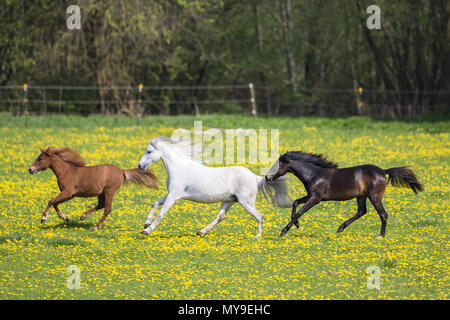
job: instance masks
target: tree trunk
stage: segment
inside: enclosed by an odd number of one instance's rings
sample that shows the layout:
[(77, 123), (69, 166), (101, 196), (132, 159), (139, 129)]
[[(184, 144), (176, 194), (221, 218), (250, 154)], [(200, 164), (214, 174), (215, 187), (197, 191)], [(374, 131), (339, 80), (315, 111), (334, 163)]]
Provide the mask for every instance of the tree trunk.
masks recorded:
[[(260, 4), (259, 0), (255, 0), (253, 3), (253, 9), (255, 20), (254, 18), (255, 24), (255, 33), (259, 56), (262, 57), (264, 53), (263, 46), (262, 33), (260, 19)], [(266, 87), (266, 79), (264, 71), (259, 71), (259, 79), (260, 85), (263, 90), (263, 97), (264, 101), (262, 104), (266, 106), (266, 113), (271, 116), (272, 112), (272, 109), (269, 96), (270, 94)]]
[(285, 49), (287, 68), (288, 73), (292, 91), (297, 93), (297, 83), (296, 66), (294, 56), (294, 51), (292, 47), (291, 34), (292, 26), (291, 17), (292, 7), (291, 0), (280, 0), (280, 12), (282, 24), (283, 36), (284, 41), (285, 45)]

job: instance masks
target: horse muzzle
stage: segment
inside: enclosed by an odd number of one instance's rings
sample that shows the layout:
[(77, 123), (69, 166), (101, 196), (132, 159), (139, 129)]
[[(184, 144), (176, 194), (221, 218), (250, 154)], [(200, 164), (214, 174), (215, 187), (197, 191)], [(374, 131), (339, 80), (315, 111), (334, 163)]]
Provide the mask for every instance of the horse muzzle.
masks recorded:
[(146, 170), (149, 166), (150, 165), (145, 165), (144, 163), (144, 165), (140, 163), (139, 163), (137, 167), (138, 167), (138, 169), (142, 170)]
[(33, 175), (38, 171), (36, 169), (32, 169), (31, 166), (27, 171), (32, 175)]

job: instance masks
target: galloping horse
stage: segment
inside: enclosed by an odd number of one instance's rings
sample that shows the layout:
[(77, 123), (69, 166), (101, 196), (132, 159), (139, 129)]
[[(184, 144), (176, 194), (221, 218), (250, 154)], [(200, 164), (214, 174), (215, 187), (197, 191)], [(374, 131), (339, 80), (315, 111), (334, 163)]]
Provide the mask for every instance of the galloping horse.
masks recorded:
[[(245, 210), (249, 212), (258, 222), (258, 231), (255, 237), (260, 237), (262, 232), (262, 214), (256, 209), (255, 204), (257, 193), (261, 191), (270, 197), (274, 206), (287, 207), (292, 207), (292, 201), (287, 199), (288, 192), (286, 178), (272, 182), (266, 182), (264, 177), (257, 176), (247, 169), (241, 166), (229, 167), (207, 167), (195, 159), (194, 146), (188, 142), (178, 138), (158, 137), (150, 141), (143, 156), (138, 165), (139, 169), (146, 169), (155, 162), (162, 159), (168, 175), (166, 183), (168, 192), (165, 196), (154, 203), (147, 217), (142, 234), (147, 235), (158, 225), (164, 215), (177, 200), (182, 199), (205, 203), (212, 203), (221, 202), (221, 206), (215, 220), (196, 234), (204, 235), (224, 219), (227, 212), (234, 203), (239, 202)], [(153, 222), (153, 215), (159, 205), (164, 205)], [(275, 189), (275, 195), (271, 192), (270, 188)]]
[[(423, 187), (417, 179), (413, 171), (405, 167), (397, 167), (384, 170), (374, 165), (369, 164), (345, 168), (338, 168), (338, 165), (326, 159), (321, 155), (306, 153), (299, 151), (295, 151), (282, 154), (266, 175), (266, 180), (273, 181), (289, 172), (293, 173), (304, 185), (308, 195), (294, 201), (292, 209), (291, 220), (282, 231), (280, 236), (286, 234), (293, 225), (299, 226), (298, 219), (308, 210), (322, 201), (342, 201), (357, 198), (358, 210), (356, 215), (344, 222), (339, 228), (337, 232), (342, 232), (347, 226), (367, 213), (366, 202), (368, 197), (380, 217), (382, 225), (381, 226), (380, 237), (384, 237), (388, 216), (382, 204), (382, 200), (386, 186), (389, 181), (396, 187), (410, 187), (414, 192), (423, 191)], [(304, 203), (300, 210), (296, 213), (297, 205)], [(387, 174), (390, 180), (385, 179)]]
[(69, 218), (60, 212), (58, 205), (75, 197), (98, 197), (98, 203), (96, 207), (85, 212), (79, 219), (83, 220), (96, 211), (104, 208), (104, 212), (103, 216), (94, 228), (95, 231), (101, 228), (106, 218), (111, 211), (113, 197), (117, 190), (125, 183), (129, 182), (148, 187), (157, 188), (158, 179), (153, 173), (143, 170), (138, 169), (122, 170), (116, 166), (111, 164), (106, 164), (94, 166), (86, 166), (86, 162), (76, 151), (66, 147), (62, 148), (50, 147), (42, 151), (28, 170), (31, 175), (49, 168), (53, 171), (57, 178), (58, 185), (61, 192), (58, 196), (50, 200), (41, 218), (42, 223), (46, 222), (49, 210), (53, 206), (59, 217), (67, 222)]

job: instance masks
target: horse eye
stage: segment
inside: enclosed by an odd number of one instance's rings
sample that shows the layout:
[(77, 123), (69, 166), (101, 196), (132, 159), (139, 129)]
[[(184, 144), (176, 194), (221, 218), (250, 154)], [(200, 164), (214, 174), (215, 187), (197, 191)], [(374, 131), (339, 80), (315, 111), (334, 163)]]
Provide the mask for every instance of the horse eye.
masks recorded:
[(38, 161), (42, 161), (42, 158), (38, 158)]
[(152, 152), (148, 150), (147, 151), (146, 153), (149, 154)]

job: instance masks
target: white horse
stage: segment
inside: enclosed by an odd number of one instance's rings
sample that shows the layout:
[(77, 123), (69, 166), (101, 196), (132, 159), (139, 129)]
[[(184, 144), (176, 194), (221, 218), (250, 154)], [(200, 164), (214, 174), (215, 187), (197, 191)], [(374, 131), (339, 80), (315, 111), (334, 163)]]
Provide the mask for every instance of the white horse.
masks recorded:
[[(177, 200), (182, 199), (205, 203), (211, 203), (222, 202), (217, 216), (213, 222), (196, 233), (203, 236), (225, 218), (226, 213), (235, 202), (239, 202), (245, 210), (249, 212), (258, 222), (258, 231), (255, 237), (260, 237), (262, 232), (262, 214), (254, 207), (258, 191), (262, 191), (265, 197), (269, 196), (274, 206), (287, 208), (292, 206), (292, 200), (288, 200), (287, 180), (281, 177), (271, 182), (266, 182), (265, 178), (256, 175), (246, 168), (240, 166), (228, 167), (207, 167), (197, 160), (193, 151), (197, 148), (188, 142), (179, 138), (158, 137), (150, 140), (143, 156), (138, 165), (139, 169), (146, 169), (157, 161), (162, 160), (166, 169), (167, 175), (166, 185), (168, 192), (164, 197), (153, 203), (146, 220), (142, 234), (147, 235), (155, 229), (165, 214)], [(159, 205), (163, 205), (153, 222), (153, 216)], [(273, 195), (271, 188), (275, 191)]]

